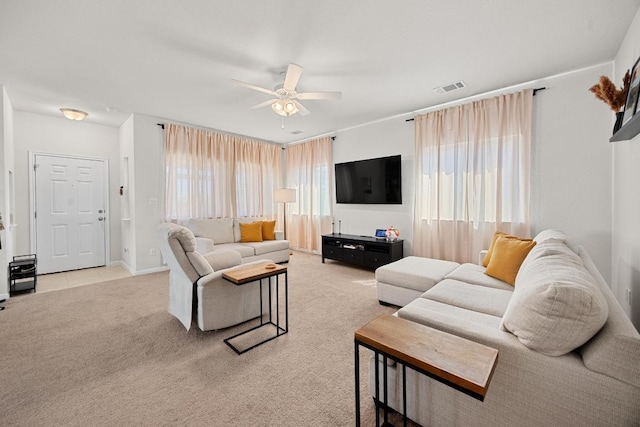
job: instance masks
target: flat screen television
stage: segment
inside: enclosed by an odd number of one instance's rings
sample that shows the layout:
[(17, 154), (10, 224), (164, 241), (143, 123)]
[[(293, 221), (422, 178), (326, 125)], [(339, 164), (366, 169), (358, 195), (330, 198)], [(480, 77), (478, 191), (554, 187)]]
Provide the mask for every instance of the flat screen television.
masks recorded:
[(402, 204), (401, 171), (401, 155), (392, 156), (335, 164), (336, 202), (347, 204)]

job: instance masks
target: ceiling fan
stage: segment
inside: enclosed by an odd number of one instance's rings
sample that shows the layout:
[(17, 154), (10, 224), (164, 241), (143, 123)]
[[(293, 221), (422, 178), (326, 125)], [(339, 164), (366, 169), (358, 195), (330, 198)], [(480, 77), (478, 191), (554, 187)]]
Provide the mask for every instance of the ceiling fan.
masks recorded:
[(298, 113), (302, 116), (310, 114), (310, 111), (301, 104), (298, 100), (332, 100), (341, 98), (341, 92), (330, 91), (298, 93), (295, 89), (302, 73), (303, 67), (299, 65), (291, 63), (288, 67), (283, 84), (278, 85), (272, 90), (254, 85), (234, 79), (231, 80), (233, 83), (274, 96), (274, 98), (250, 107), (252, 109), (262, 108), (270, 105), (275, 113), (284, 117), (291, 116)]

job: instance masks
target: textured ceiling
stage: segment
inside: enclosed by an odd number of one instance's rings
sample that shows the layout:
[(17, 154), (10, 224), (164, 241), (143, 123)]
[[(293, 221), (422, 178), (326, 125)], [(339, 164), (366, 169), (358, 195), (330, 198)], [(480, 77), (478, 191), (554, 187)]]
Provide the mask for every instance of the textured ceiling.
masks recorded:
[[(343, 1), (271, 1), (257, 0), (213, 1), (142, 0), (76, 1), (46, 0), (1, 0), (0, 5), (0, 84), (4, 85), (16, 110), (59, 116), (60, 106), (89, 111), (88, 122), (119, 126), (132, 112), (282, 143), (301, 140), (480, 93), (612, 60), (640, 4), (640, 0), (515, 0)], [(249, 107), (269, 99), (269, 95), (229, 83), (233, 78), (271, 89), (281, 82), (288, 63), (294, 62), (305, 67), (297, 88), (301, 91), (342, 91), (341, 101), (304, 101), (311, 114), (305, 117), (295, 116), (282, 120), (269, 107), (250, 111)], [(467, 88), (440, 96), (432, 88), (463, 79)]]

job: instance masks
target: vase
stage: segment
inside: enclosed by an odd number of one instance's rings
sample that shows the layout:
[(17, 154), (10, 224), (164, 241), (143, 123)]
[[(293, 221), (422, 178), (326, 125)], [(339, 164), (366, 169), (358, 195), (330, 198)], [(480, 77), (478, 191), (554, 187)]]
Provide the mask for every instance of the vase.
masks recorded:
[(615, 134), (622, 126), (623, 119), (624, 115), (624, 112), (617, 112), (616, 115), (616, 121), (613, 130), (613, 134)]

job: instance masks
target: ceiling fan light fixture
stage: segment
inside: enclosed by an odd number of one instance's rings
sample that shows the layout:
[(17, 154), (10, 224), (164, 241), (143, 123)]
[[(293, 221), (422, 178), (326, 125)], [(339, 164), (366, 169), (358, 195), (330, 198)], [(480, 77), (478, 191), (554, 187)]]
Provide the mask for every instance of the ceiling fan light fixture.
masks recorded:
[(287, 117), (296, 114), (298, 111), (298, 109), (294, 102), (290, 100), (278, 100), (272, 104), (272, 108), (275, 113), (284, 117)]
[(85, 119), (84, 118), (88, 115), (88, 113), (80, 110), (67, 108), (60, 108), (60, 110), (64, 116), (65, 117), (70, 120), (80, 121)]

